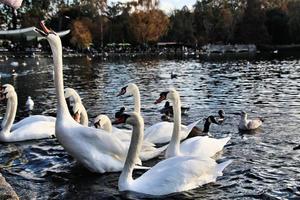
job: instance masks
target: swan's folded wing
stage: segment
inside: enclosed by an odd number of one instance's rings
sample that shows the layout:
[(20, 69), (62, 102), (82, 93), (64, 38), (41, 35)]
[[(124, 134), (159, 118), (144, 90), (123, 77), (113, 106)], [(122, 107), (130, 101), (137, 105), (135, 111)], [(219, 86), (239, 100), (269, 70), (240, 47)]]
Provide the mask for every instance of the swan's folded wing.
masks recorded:
[(261, 126), (262, 125), (262, 121), (259, 119), (255, 119), (253, 120), (249, 120), (247, 126), (248, 130), (252, 130), (257, 128)]
[(28, 124), (40, 121), (56, 122), (56, 118), (55, 117), (39, 115), (33, 115), (28, 117), (27, 117), (12, 125), (12, 126), (11, 130), (13, 131)]
[[(207, 183), (215, 181), (218, 176), (223, 175), (220, 172), (220, 168), (218, 168), (218, 164), (212, 159), (208, 158), (202, 158), (191, 156), (179, 156), (177, 157), (171, 158), (160, 162), (133, 182), (133, 187), (134, 191), (147, 194), (156, 195), (162, 195), (189, 190), (197, 187)], [(221, 168), (227, 167), (227, 165)]]
[[(90, 143), (86, 145), (91, 145), (96, 149), (97, 149), (103, 153), (107, 154), (120, 159), (124, 159), (125, 158), (127, 153), (126, 148), (120, 139), (119, 139), (113, 135), (103, 130), (87, 127), (80, 126), (78, 127), (80, 131), (79, 137), (81, 137), (82, 141), (86, 141)], [(80, 142), (80, 138), (78, 138), (79, 140)]]
[(201, 156), (206, 157), (210, 157), (214, 156), (217, 152), (221, 151), (226, 144), (230, 139), (230, 137), (222, 138), (219, 139), (206, 136), (198, 136), (196, 137), (190, 138), (184, 141), (180, 144), (180, 150), (182, 154), (187, 155)]
[(147, 141), (154, 143), (166, 143), (170, 141), (171, 139), (173, 127), (173, 123), (167, 122), (159, 122), (145, 129), (145, 131), (144, 140)]

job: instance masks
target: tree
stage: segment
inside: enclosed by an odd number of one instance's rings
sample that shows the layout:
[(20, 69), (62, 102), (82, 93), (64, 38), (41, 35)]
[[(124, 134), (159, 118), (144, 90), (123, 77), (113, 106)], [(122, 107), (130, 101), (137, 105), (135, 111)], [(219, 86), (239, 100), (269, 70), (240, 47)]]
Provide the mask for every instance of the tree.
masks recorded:
[(186, 6), (179, 10), (175, 10), (170, 17), (170, 26), (167, 37), (168, 40), (177, 42), (182, 43), (194, 44), (196, 40), (194, 33), (193, 22), (194, 20), (193, 15)]
[(132, 14), (130, 18), (130, 27), (134, 35), (137, 42), (140, 43), (156, 42), (159, 38), (165, 34), (166, 34), (169, 22), (168, 18), (162, 11), (157, 9), (152, 9), (154, 10), (146, 11), (137, 11)]
[(235, 42), (242, 43), (247, 43), (262, 44), (267, 43), (270, 41), (270, 37), (268, 33), (267, 29), (265, 25), (265, 15), (263, 10), (262, 9), (260, 0), (247, 0), (247, 6), (245, 10), (244, 14), (240, 22), (236, 25), (235, 36)]
[[(289, 29), (288, 24), (289, 18), (286, 12), (285, 12), (278, 8), (276, 8), (274, 9), (268, 10), (266, 13), (266, 24), (268, 31), (269, 35), (270, 34), (272, 41), (273, 44), (287, 44), (289, 41)], [(285, 30), (287, 31), (282, 31)]]
[(87, 18), (82, 18), (84, 19), (79, 19), (74, 21), (72, 24), (72, 29), (71, 35), (72, 33), (71, 42), (72, 44), (81, 49), (85, 49), (90, 47), (92, 40), (92, 36), (89, 28), (88, 27), (89, 24), (91, 24), (91, 21)]
[(288, 5), (288, 10), (289, 20), (288, 22), (289, 30), (292, 42), (296, 43), (300, 43), (300, 2), (298, 1), (291, 1)]

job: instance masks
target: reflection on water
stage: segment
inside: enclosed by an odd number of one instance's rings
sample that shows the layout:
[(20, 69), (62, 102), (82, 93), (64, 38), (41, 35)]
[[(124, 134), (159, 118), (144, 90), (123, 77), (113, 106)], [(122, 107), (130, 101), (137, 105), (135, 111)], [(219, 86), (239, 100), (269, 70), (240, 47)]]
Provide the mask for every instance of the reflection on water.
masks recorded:
[[(102, 63), (96, 60), (89, 61), (78, 58), (66, 58), (64, 69), (65, 86), (75, 88), (80, 94), (91, 119), (102, 112), (111, 116), (123, 105), (129, 110), (133, 110), (133, 97), (115, 97), (120, 88), (130, 82), (134, 82), (140, 87), (142, 102), (142, 112), (147, 126), (160, 121), (160, 115), (158, 111), (164, 104), (158, 106), (153, 104), (159, 93), (171, 87), (175, 87), (180, 92), (182, 99), (182, 104), (190, 107), (189, 115), (182, 118), (185, 124), (217, 113), (218, 109), (224, 109), (227, 114), (227, 119), (222, 126), (211, 126), (211, 133), (216, 137), (223, 137), (231, 135), (231, 139), (222, 156), (235, 161), (225, 169), (225, 174), (218, 181), (190, 191), (165, 197), (171, 199), (193, 199), (197, 198), (216, 199), (230, 198), (267, 199), (296, 198), (300, 193), (300, 155), (300, 151), (292, 151), (293, 147), (300, 143), (299, 131), (300, 125), (300, 100), (299, 96), (300, 82), (300, 61), (292, 59), (284, 60), (263, 60), (253, 61), (248, 64), (246, 60), (213, 62), (192, 60), (160, 60), (113, 63)], [(67, 154), (55, 139), (10, 144), (0, 144), (0, 165), (1, 171), (16, 190), (21, 199), (120, 199), (125, 196), (117, 191), (118, 173), (101, 174), (92, 174), (78, 164)], [(26, 58), (27, 66), (16, 67), (18, 76), (14, 77), (10, 75), (12, 68), (8, 65), (13, 59), (0, 63), (1, 83), (10, 83), (14, 85), (19, 96), (19, 107), (17, 117), (22, 118), (25, 114), (25, 104), (27, 96), (31, 96), (35, 102), (34, 114), (40, 114), (55, 115), (55, 109), (56, 101), (53, 82), (53, 71), (51, 58), (41, 58), (37, 67), (35, 59)], [(239, 116), (235, 114), (242, 110), (248, 111), (250, 116), (262, 116), (265, 121), (262, 128), (254, 135), (243, 135), (238, 133), (237, 127)], [(177, 79), (170, 79), (171, 71), (179, 75)], [(151, 166), (159, 160), (154, 160), (144, 163)], [(135, 198), (134, 194), (125, 194), (126, 197)], [(3, 115), (5, 107), (1, 105), (0, 111)], [(136, 171), (137, 176), (143, 172)]]

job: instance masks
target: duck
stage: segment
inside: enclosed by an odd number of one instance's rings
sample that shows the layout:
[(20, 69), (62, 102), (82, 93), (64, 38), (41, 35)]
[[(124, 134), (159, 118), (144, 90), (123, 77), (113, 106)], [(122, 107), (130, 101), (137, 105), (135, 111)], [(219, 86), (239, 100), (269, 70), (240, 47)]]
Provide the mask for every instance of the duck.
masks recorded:
[[(147, 141), (156, 144), (165, 144), (169, 142), (170, 142), (172, 134), (173, 126), (173, 122), (162, 121), (164, 122), (159, 122), (145, 129), (145, 141)], [(141, 114), (140, 113), (141, 106), (140, 99), (140, 94), (139, 89), (137, 85), (133, 83), (129, 83), (128, 85), (122, 88), (117, 96), (126, 95), (124, 94), (129, 94), (133, 95), (134, 99), (134, 112)], [(180, 133), (181, 140), (185, 139), (188, 135), (194, 126), (195, 126), (202, 120), (198, 120), (186, 126), (185, 125), (181, 125), (181, 135)]]
[[(56, 118), (51, 116), (37, 115), (31, 115), (27, 117), (14, 124), (12, 124), (10, 131), (14, 131), (15, 130), (36, 122), (41, 121), (43, 121), (55, 123)], [(18, 101), (17, 97), (17, 93), (15, 91), (14, 87), (10, 84), (6, 84), (4, 85), (3, 85), (1, 90), (4, 91), (6, 90), (7, 92), (9, 91), (13, 91), (11, 97), (11, 101), (16, 102)], [(16, 115), (16, 113), (14, 113), (11, 110), (11, 104), (7, 104), (7, 109), (3, 120), (1, 126), (3, 128), (7, 122), (7, 118), (8, 119), (10, 115)], [(16, 112), (16, 110), (14, 111)]]
[(126, 107), (122, 107), (119, 109), (120, 110), (115, 113), (115, 118), (118, 118), (123, 112), (124, 114), (125, 108)]
[(263, 121), (263, 120), (259, 118), (253, 119), (248, 119), (248, 114), (244, 111), (240, 112), (241, 118), (238, 126), (239, 130), (245, 131), (249, 131), (254, 130), (258, 128), (262, 125)]
[[(120, 139), (120, 140), (128, 145), (130, 144), (131, 134), (132, 130), (120, 129), (112, 126), (112, 122), (111, 121), (107, 115), (102, 114), (97, 116), (94, 120), (94, 126), (97, 128), (101, 128), (112, 134), (113, 134)], [(143, 141), (142, 149), (140, 154), (139, 156), (142, 161), (146, 161), (154, 158), (159, 156), (162, 152), (166, 150), (167, 146), (167, 145), (158, 148), (157, 149), (153, 143), (145, 141)], [(118, 120), (123, 113), (119, 115), (118, 115), (116, 119)], [(114, 122), (115, 123), (118, 121)]]
[(218, 111), (218, 116), (216, 120), (219, 124), (222, 124), (225, 120), (225, 111), (222, 109)]
[(171, 79), (174, 79), (178, 77), (178, 75), (173, 72), (171, 72)]
[(174, 89), (169, 89), (168, 91), (160, 93), (159, 98), (155, 101), (155, 105), (156, 104), (160, 103), (165, 100), (170, 100), (173, 104), (174, 119), (172, 137), (168, 147), (165, 153), (165, 158), (168, 158), (181, 155), (195, 155), (207, 157), (212, 157), (218, 152), (222, 151), (223, 148), (230, 139), (230, 137), (221, 138), (221, 139), (212, 138), (208, 136), (198, 136), (187, 139), (180, 143), (181, 136), (179, 135), (182, 133), (180, 123), (181, 125), (181, 102), (179, 93)]
[(31, 97), (32, 96), (28, 96), (27, 100), (25, 106), (26, 104), (26, 110), (28, 111), (32, 111), (34, 107), (34, 102)]
[[(167, 115), (172, 117), (173, 115), (173, 107), (171, 106), (169, 101), (166, 101), (165, 105), (164, 106), (160, 111), (160, 113)], [(181, 107), (181, 112), (183, 115), (187, 114), (187, 112), (191, 109), (188, 107)]]
[[(34, 30), (42, 36), (46, 38), (51, 48), (54, 65), (54, 78), (55, 90), (57, 101), (57, 114), (55, 126), (55, 132), (57, 139), (64, 149), (69, 154), (85, 167), (91, 171), (96, 173), (115, 172), (121, 171), (123, 169), (128, 149), (128, 147), (121, 140), (109, 133), (103, 130), (84, 126), (76, 122), (72, 117), (68, 110), (67, 104), (65, 100), (64, 91), (63, 68), (62, 46), (60, 38), (57, 33), (48, 29), (42, 20), (41, 25), (42, 29), (35, 28)], [(138, 158), (135, 164), (141, 164), (141, 160)]]
[(129, 191), (144, 195), (159, 196), (186, 191), (196, 188), (208, 183), (216, 181), (216, 178), (223, 175), (223, 170), (233, 161), (229, 160), (218, 164), (215, 160), (207, 157), (186, 155), (178, 156), (166, 159), (161, 161), (137, 178), (132, 177), (134, 166), (142, 147), (142, 142), (144, 134), (144, 121), (140, 114), (134, 112), (129, 114), (123, 113), (120, 119), (119, 123), (126, 123), (133, 126), (132, 133), (132, 137), (128, 153), (126, 159), (125, 164), (118, 181), (118, 188), (120, 192)]
[(219, 125), (220, 123), (216, 120), (214, 116), (210, 115), (212, 116), (210, 116), (205, 119), (204, 127), (205, 128), (201, 129), (195, 126), (192, 130), (187, 137), (187, 139), (190, 138), (198, 136), (203, 136), (210, 135), (209, 132), (210, 125), (213, 124), (211, 123), (217, 124)]
[(30, 123), (28, 123), (19, 128), (12, 130), (12, 126), (15, 119), (17, 107), (17, 95), (15, 91), (13, 86), (9, 84), (6, 84), (2, 86), (0, 101), (1, 100), (7, 99), (7, 107), (6, 109), (5, 118), (2, 123), (2, 129), (0, 133), (0, 142), (19, 142), (23, 141), (40, 139), (51, 138), (55, 136), (55, 123), (47, 121), (37, 121)]

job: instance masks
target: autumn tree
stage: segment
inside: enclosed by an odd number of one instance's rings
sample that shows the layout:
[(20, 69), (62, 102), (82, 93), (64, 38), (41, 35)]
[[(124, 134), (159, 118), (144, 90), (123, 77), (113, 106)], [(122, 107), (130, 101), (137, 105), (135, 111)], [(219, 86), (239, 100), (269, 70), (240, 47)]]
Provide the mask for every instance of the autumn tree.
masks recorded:
[(130, 27), (134, 35), (137, 42), (140, 43), (156, 42), (159, 38), (165, 34), (166, 34), (169, 22), (168, 18), (162, 11), (157, 9), (152, 9), (154, 10), (146, 11), (137, 11), (132, 14), (130, 18)]
[(90, 31), (88, 27), (89, 24), (90, 26), (91, 21), (87, 18), (82, 18), (84, 19), (79, 19), (75, 20), (72, 24), (71, 33), (72, 35), (71, 39), (71, 43), (75, 46), (81, 49), (84, 49), (89, 48), (92, 41), (92, 36)]

